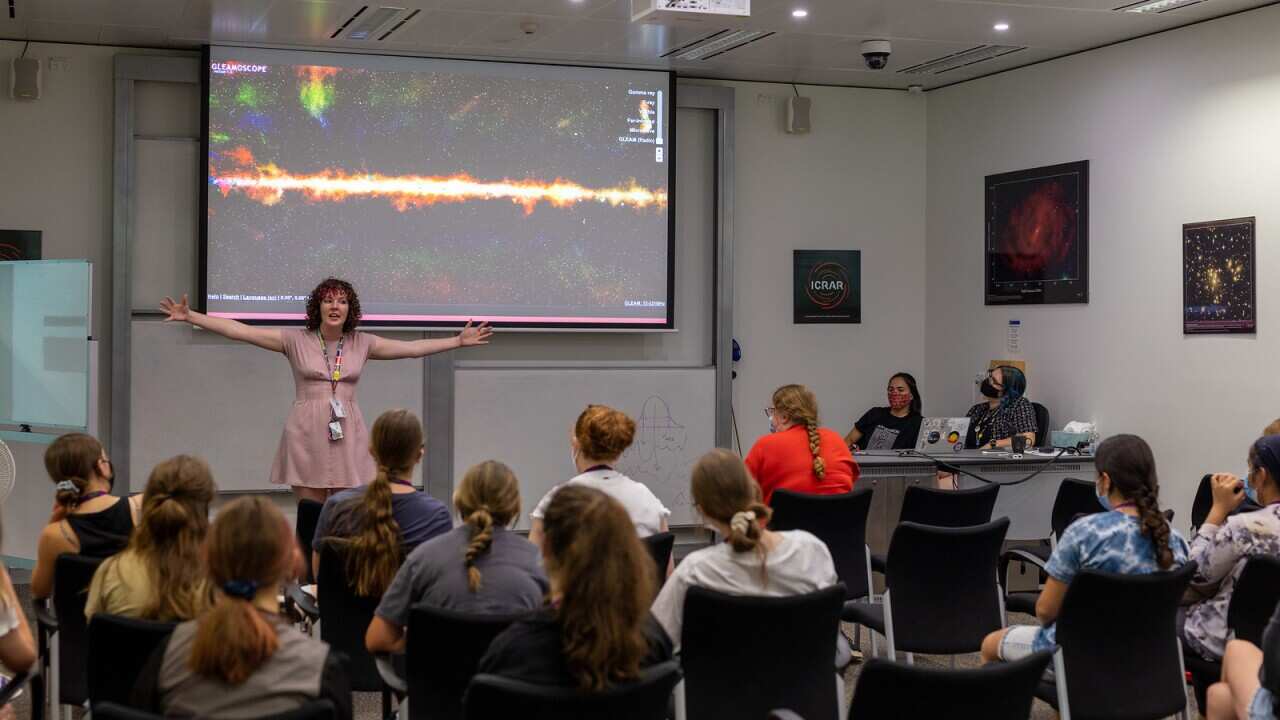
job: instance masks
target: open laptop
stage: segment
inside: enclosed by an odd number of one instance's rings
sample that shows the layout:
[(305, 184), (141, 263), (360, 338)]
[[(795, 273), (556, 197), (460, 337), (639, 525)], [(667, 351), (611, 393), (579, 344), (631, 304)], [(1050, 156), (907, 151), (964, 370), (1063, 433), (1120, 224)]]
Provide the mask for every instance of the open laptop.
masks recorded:
[(963, 450), (971, 419), (967, 417), (927, 417), (922, 420), (916, 448), (917, 451), (928, 453)]

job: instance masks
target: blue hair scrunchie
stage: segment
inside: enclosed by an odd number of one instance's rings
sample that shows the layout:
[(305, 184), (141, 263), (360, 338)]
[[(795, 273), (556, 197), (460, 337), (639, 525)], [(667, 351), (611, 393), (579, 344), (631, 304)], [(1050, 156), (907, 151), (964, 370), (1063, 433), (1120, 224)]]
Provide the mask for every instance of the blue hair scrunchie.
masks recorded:
[(1260, 466), (1266, 469), (1274, 482), (1280, 483), (1280, 434), (1260, 437), (1254, 444), (1254, 448)]
[(258, 588), (258, 583), (251, 580), (230, 580), (223, 584), (222, 589), (225, 594), (231, 597), (251, 601), (256, 596)]

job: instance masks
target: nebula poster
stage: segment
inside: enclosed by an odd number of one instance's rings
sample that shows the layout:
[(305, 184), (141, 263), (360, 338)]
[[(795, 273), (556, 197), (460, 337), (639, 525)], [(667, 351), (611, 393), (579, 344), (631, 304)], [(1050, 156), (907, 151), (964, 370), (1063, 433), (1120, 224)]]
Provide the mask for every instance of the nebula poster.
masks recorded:
[(985, 180), (985, 305), (1026, 304), (1088, 303), (1088, 160), (988, 176)]
[(1183, 330), (1185, 334), (1230, 333), (1256, 333), (1256, 275), (1255, 252), (1256, 218), (1249, 217), (1183, 225)]

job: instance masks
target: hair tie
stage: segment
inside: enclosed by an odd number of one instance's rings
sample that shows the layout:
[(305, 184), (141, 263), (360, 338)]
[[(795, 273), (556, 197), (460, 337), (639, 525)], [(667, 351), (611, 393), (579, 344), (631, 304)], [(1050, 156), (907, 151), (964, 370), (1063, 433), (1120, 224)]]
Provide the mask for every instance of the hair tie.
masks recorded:
[(256, 596), (258, 588), (258, 582), (250, 580), (231, 580), (226, 582), (222, 585), (222, 589), (225, 594), (231, 597), (251, 601)]
[(78, 487), (72, 480), (65, 480), (55, 483), (55, 492), (61, 493), (62, 492), (80, 492)]
[(750, 528), (750, 523), (756, 521), (756, 515), (754, 511), (749, 510), (737, 512), (733, 515), (730, 524), (731, 529), (736, 532), (742, 534), (746, 534)]

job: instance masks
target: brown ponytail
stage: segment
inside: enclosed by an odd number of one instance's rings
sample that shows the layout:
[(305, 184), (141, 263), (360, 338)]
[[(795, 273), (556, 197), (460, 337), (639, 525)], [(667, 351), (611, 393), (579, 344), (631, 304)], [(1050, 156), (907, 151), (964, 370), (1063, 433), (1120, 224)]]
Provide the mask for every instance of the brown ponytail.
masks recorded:
[(691, 485), (693, 500), (703, 515), (727, 526), (729, 530), (727, 540), (735, 552), (755, 552), (760, 556), (762, 584), (767, 585), (767, 550), (761, 540), (763, 531), (771, 516), (771, 509), (761, 503), (759, 485), (752, 479), (743, 462), (738, 456), (724, 449), (715, 449), (702, 456), (693, 467)]
[(572, 484), (558, 490), (548, 505), (543, 520), (545, 537), (543, 549), (547, 569), (553, 580), (553, 587), (563, 594), (556, 612), (561, 626), (562, 649), (570, 673), (581, 690), (600, 691), (612, 684), (638, 678), (642, 660), (650, 651), (644, 630), (656, 589), (656, 565), (638, 537), (628, 513), (618, 501), (594, 488)]
[(818, 407), (815, 395), (803, 385), (791, 384), (778, 388), (771, 397), (774, 410), (785, 416), (793, 423), (804, 426), (808, 433), (810, 448), (813, 459), (813, 469), (817, 479), (825, 478), (825, 463), (820, 455), (821, 446), (818, 428)]
[(234, 685), (242, 683), (273, 655), (280, 644), (276, 629), (252, 603), (256, 588), (271, 588), (273, 594), (291, 567), (294, 549), (292, 533), (284, 518), (267, 498), (245, 497), (234, 501), (221, 510), (210, 528), (205, 546), (205, 563), (212, 581), (218, 589), (217, 598), (212, 608), (199, 617), (189, 665), (195, 673)]
[(390, 478), (408, 474), (417, 463), (423, 443), (423, 431), (418, 417), (408, 409), (389, 410), (378, 417), (371, 430), (370, 450), (377, 463), (377, 475), (361, 496), (350, 500), (344, 508), (335, 509), (335, 515), (345, 518), (345, 523), (335, 520), (334, 527), (351, 527), (351, 533), (348, 537), (336, 536), (327, 539), (346, 549), (347, 570), (357, 594), (366, 597), (379, 597), (391, 583), (403, 560), (403, 551), (400, 527), (394, 517)]
[(47, 449), (44, 456), (44, 461), (47, 473), (53, 483), (71, 482), (75, 488), (55, 489), (55, 498), (58, 504), (66, 508), (73, 508), (79, 504), (79, 498), (85, 491), (90, 479), (97, 474), (96, 467), (104, 452), (102, 445), (95, 437), (81, 433), (69, 433), (58, 437)]
[(489, 460), (474, 466), (467, 471), (454, 495), (454, 503), (465, 524), (471, 527), (471, 539), (464, 556), (468, 574), (468, 584), (472, 593), (477, 592), (481, 585), (481, 574), (476, 564), (477, 558), (490, 549), (493, 540), (494, 526), (508, 526), (519, 516), (521, 504), (517, 478), (508, 466), (500, 462)]
[(1105, 473), (1124, 498), (1133, 502), (1138, 510), (1142, 531), (1153, 543), (1157, 562), (1161, 569), (1169, 569), (1173, 564), (1173, 554), (1170, 544), (1170, 531), (1168, 523), (1160, 510), (1158, 500), (1158, 481), (1154, 456), (1148, 444), (1137, 435), (1123, 434), (1109, 437), (1099, 445), (1095, 454), (1095, 465), (1099, 475)]

